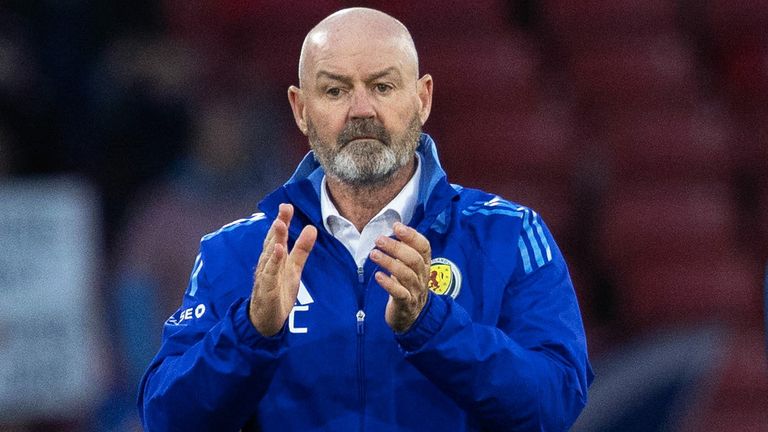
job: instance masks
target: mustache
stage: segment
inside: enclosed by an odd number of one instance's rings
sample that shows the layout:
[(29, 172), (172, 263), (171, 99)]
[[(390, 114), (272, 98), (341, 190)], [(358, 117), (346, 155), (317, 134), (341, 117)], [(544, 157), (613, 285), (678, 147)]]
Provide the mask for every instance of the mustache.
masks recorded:
[(348, 122), (337, 138), (337, 142), (340, 147), (345, 145), (355, 139), (362, 137), (369, 137), (377, 139), (386, 145), (390, 145), (390, 135), (383, 126), (372, 119), (361, 119)]

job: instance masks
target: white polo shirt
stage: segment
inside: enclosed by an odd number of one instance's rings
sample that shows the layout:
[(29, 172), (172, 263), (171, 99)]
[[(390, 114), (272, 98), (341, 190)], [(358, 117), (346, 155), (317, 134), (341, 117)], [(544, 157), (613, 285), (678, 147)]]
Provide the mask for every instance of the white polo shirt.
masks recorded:
[(408, 182), (393, 200), (388, 203), (359, 233), (353, 224), (341, 215), (331, 200), (327, 190), (326, 177), (322, 178), (320, 197), (322, 218), (325, 228), (344, 245), (353, 257), (359, 268), (363, 266), (368, 255), (375, 245), (376, 238), (380, 235), (389, 236), (393, 234), (393, 226), (395, 222), (409, 223), (413, 215), (418, 197), (418, 187), (421, 174), (421, 156), (417, 154), (416, 171)]

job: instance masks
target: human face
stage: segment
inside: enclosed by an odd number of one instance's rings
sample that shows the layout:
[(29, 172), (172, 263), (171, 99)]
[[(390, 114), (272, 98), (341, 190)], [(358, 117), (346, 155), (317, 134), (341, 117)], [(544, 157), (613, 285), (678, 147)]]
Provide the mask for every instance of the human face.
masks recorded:
[(309, 57), (302, 89), (290, 88), (289, 95), (297, 123), (309, 139), (310, 145), (326, 173), (345, 183), (356, 186), (376, 185), (385, 182), (412, 160), (423, 122), (428, 115), (431, 102), (431, 78), (427, 75), (420, 80), (416, 80), (416, 67), (409, 62), (410, 57), (405, 55), (399, 44), (387, 39), (363, 38), (343, 38), (330, 43), (321, 44)]

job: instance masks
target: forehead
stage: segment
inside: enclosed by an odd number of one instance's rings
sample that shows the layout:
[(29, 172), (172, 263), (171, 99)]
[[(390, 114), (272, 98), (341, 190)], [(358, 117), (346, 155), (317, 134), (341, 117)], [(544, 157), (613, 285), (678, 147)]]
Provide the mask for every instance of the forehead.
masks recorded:
[(309, 41), (309, 51), (306, 64), (308, 78), (312, 79), (319, 71), (328, 71), (347, 75), (366, 74), (376, 72), (390, 68), (396, 69), (401, 75), (416, 74), (415, 67), (415, 61), (405, 40), (399, 36), (379, 37), (372, 35), (354, 34), (358, 32), (332, 32), (322, 31), (311, 35)]

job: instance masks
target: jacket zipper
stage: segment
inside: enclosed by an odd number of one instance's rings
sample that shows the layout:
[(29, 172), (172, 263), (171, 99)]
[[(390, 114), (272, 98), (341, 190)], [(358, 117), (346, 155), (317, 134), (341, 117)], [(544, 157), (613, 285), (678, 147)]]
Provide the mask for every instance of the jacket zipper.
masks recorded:
[[(359, 309), (356, 314), (357, 332), (357, 367), (358, 389), (361, 410), (360, 415), (360, 432), (364, 431), (365, 421), (366, 400), (365, 389), (364, 349), (365, 316), (363, 300), (359, 305)], [(358, 267), (357, 271), (358, 275), (359, 288), (363, 294), (362, 298), (365, 299), (364, 288), (364, 271), (363, 267)]]

